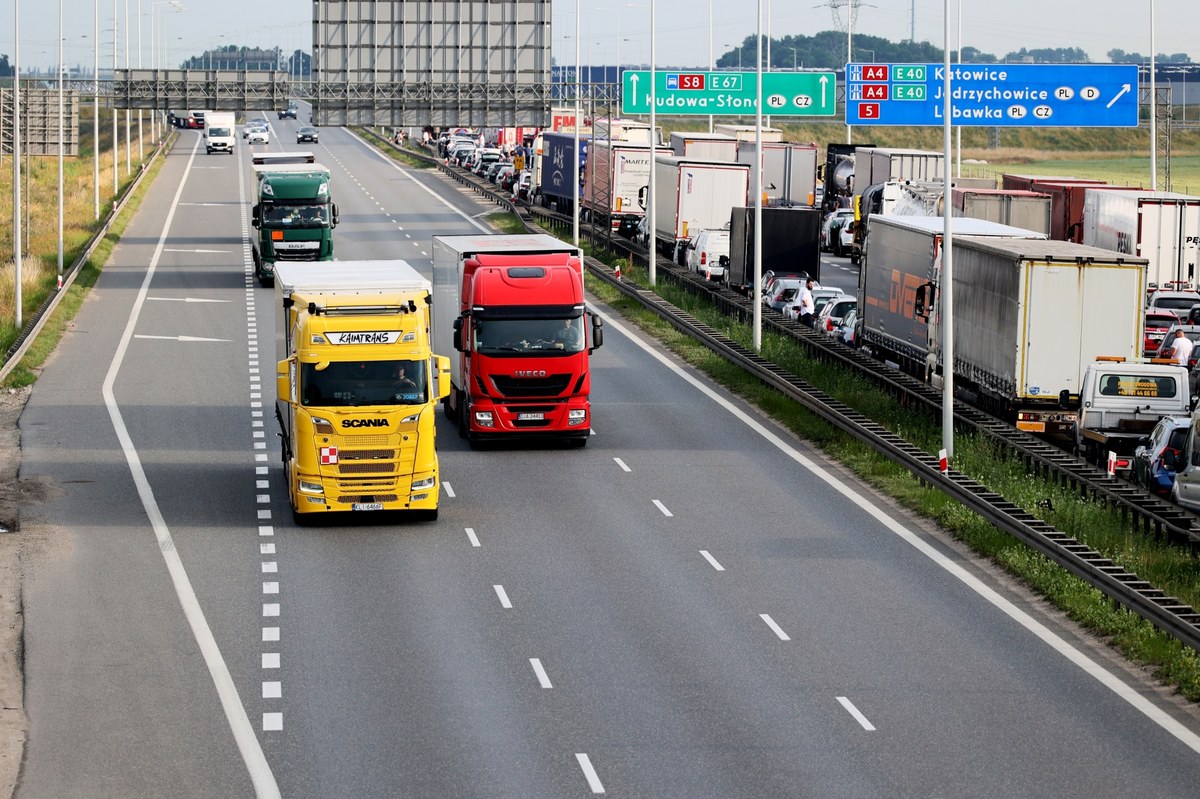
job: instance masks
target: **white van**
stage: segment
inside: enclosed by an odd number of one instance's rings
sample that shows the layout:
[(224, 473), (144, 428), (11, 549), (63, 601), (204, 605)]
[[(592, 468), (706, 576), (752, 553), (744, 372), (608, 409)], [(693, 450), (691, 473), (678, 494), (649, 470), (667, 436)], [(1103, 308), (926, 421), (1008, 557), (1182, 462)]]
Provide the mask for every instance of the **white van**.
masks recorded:
[(687, 263), (689, 270), (707, 276), (709, 280), (724, 278), (725, 268), (721, 261), (722, 256), (728, 258), (730, 251), (730, 231), (723, 229), (704, 229), (688, 244)]
[(209, 112), (206, 116), (206, 126), (204, 134), (206, 153), (221, 152), (233, 154), (236, 142), (235, 115), (231, 112)]

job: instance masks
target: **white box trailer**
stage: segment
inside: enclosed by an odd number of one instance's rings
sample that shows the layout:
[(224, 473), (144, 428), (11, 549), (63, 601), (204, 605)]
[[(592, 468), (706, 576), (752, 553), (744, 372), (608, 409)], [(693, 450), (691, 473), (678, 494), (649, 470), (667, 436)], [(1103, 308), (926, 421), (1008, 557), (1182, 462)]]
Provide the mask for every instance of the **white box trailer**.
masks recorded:
[(674, 155), (678, 157), (714, 161), (737, 161), (738, 141), (735, 137), (717, 133), (701, 132), (671, 132), (670, 146)]
[(1035, 231), (1049, 236), (1051, 229), (1052, 200), (1049, 194), (1031, 191), (965, 188), (956, 185), (952, 190), (955, 215), (987, 220)]
[[(755, 141), (757, 134), (755, 126), (751, 125), (723, 124), (718, 123), (714, 127), (714, 133), (729, 136), (742, 141)], [(763, 142), (783, 142), (783, 133), (782, 129), (771, 127), (762, 127), (762, 136)]]
[(680, 248), (703, 229), (723, 227), (730, 223), (732, 208), (749, 206), (750, 166), (745, 164), (692, 160), (658, 154), (655, 159), (656, 180), (655, 215), (656, 235), (661, 248), (679, 262)]
[[(649, 182), (651, 153), (649, 145), (633, 142), (593, 140), (588, 155), (588, 166), (586, 170), (581, 205), (596, 220), (607, 220), (613, 230), (621, 230), (623, 223), (629, 230), (646, 214), (640, 199)], [(658, 153), (670, 153), (666, 148), (655, 148)]]
[(938, 152), (909, 149), (874, 147), (857, 147), (855, 151), (855, 165), (854, 188), (858, 195), (869, 186), (897, 180), (924, 181), (935, 181), (943, 179), (944, 155)]
[[(954, 371), (957, 387), (976, 395), (978, 404), (1015, 422), (1023, 430), (1057, 436), (1073, 435), (1083, 377), (1097, 356), (1140, 357), (1143, 338), (1146, 260), (1075, 243), (1045, 239), (1040, 233), (964, 217), (954, 219), (953, 269)], [(942, 217), (871, 216), (860, 279), (861, 342), (878, 354), (931, 381), (939, 382), (944, 363), (938, 311), (942, 228)]]
[[(815, 200), (816, 174), (818, 153), (815, 146), (788, 142), (764, 142), (762, 148), (762, 166), (764, 203), (773, 206), (812, 205)], [(753, 166), (755, 162), (756, 145), (753, 141), (749, 142), (738, 142), (736, 161)]]
[(1200, 239), (1200, 197), (1170, 192), (1098, 190), (1085, 190), (1083, 218), (1083, 243), (1089, 245), (1145, 258), (1149, 263), (1147, 282), (1160, 286), (1177, 281), (1194, 284)]

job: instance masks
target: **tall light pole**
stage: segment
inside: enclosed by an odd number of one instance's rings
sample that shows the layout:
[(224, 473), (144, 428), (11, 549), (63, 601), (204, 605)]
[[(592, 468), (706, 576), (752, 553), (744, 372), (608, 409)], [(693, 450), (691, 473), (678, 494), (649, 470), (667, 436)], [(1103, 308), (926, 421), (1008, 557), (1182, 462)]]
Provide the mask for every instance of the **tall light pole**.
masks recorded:
[(572, 161), (572, 176), (573, 218), (572, 226), (574, 246), (579, 247), (579, 217), (580, 141), (581, 113), (580, 96), (582, 88), (581, 63), (581, 43), (580, 39), (581, 25), (581, 0), (576, 0), (575, 29), (575, 79), (574, 132), (574, 147)]
[(99, 0), (95, 0), (94, 6), (93, 73), (93, 135), (94, 141), (93, 152), (94, 218), (98, 220), (100, 215), (99, 168), (99, 78), (98, 74), (99, 56)]
[[(852, 63), (852, 37), (854, 13), (854, 7), (856, 0), (846, 0), (847, 6), (847, 65)], [(849, 107), (847, 102), (846, 110), (847, 144), (852, 143), (852, 129), (849, 118)]]
[[(954, 360), (953, 337), (953, 264), (952, 207), (950, 202), (943, 202), (942, 273), (940, 279), (940, 302), (942, 345), (943, 410), (942, 421), (943, 448), (948, 459), (953, 456), (954, 444)], [(943, 127), (944, 159), (949, 156), (951, 144), (951, 93), (949, 0), (944, 0)], [(951, 197), (950, 171), (944, 161), (943, 176), (943, 198)]]
[(1157, 191), (1157, 118), (1155, 35), (1155, 0), (1150, 0), (1150, 65), (1149, 69), (1150, 103), (1150, 149), (1151, 187), (1152, 191)]
[[(113, 195), (115, 199), (119, 189), (119, 169), (118, 165), (119, 149), (118, 123), (115, 103), (112, 110), (113, 180)], [(118, 5), (118, 0), (113, 0), (113, 17), (114, 21), (113, 30), (114, 35), (112, 59), (113, 63), (113, 76), (114, 82), (117, 69), (119, 24)]]
[[(128, 108), (125, 111), (125, 121), (126, 143), (125, 151), (126, 155), (126, 173), (127, 177), (131, 175), (132, 169), (132, 155), (131, 151), (132, 139), (131, 112)], [(125, 27), (126, 31), (124, 61), (125, 68), (127, 72), (130, 68), (129, 0), (125, 0)]]
[(649, 77), (650, 87), (650, 168), (647, 191), (648, 205), (647, 212), (648, 216), (647, 227), (649, 236), (648, 269), (649, 282), (652, 287), (656, 285), (656, 255), (657, 247), (656, 224), (656, 160), (658, 143), (656, 117), (656, 0), (651, 0), (650, 5), (651, 24), (650, 29), (650, 73)]
[[(137, 65), (140, 70), (142, 67), (142, 38), (141, 34), (142, 26), (141, 0), (137, 0), (136, 14), (137, 16)], [(139, 161), (144, 160), (143, 116), (142, 109), (138, 108), (138, 131)]]
[(23, 327), (22, 298), (22, 274), (21, 181), (20, 159), (21, 155), (20, 85), (19, 30), (19, 14), (20, 0), (14, 0), (14, 76), (13, 145), (13, 237), (15, 292), (15, 328), (19, 330)]
[(57, 253), (57, 286), (60, 290), (62, 285), (64, 254), (64, 202), (63, 193), (64, 187), (65, 131), (64, 108), (64, 54), (63, 31), (63, 0), (59, 0), (58, 57), (56, 70), (58, 85), (58, 220)]
[[(708, 31), (709, 67), (710, 72), (715, 71), (715, 67), (713, 43), (713, 19), (712, 0), (708, 0)], [(709, 114), (709, 126), (708, 128), (710, 133), (714, 132), (714, 128), (715, 118), (713, 114)]]

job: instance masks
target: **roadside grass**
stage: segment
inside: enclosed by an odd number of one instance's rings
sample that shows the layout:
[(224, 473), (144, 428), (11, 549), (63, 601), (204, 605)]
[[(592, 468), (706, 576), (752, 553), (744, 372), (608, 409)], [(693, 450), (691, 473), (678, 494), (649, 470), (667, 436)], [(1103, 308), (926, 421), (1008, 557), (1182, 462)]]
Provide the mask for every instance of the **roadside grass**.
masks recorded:
[[(128, 223), (163, 164), (161, 158), (151, 166), (146, 179), (88, 259), (80, 265), (78, 273), (39, 335), (0, 386), (4, 388), (14, 388), (32, 384), (45, 361), (57, 346), (64, 332), (73, 320)], [(30, 219), (36, 226), (30, 245), (50, 254), (23, 260), (23, 304), (28, 318), (57, 287), (57, 165), (55, 159), (39, 159), (31, 172)], [(93, 169), (92, 150), (64, 162), (64, 270), (74, 262), (100, 223), (94, 219)], [(13, 261), (9, 259), (0, 278), (0, 305), (7, 317), (0, 325), (0, 344), (7, 350), (18, 333), (13, 324), (14, 296)], [(101, 114), (101, 219), (106, 217), (113, 205), (112, 184), (111, 122), (105, 125), (103, 108)], [(139, 165), (134, 141), (133, 170), (127, 177), (123, 173), (123, 149), (118, 161), (121, 192), (138, 175)], [(153, 148), (147, 127), (145, 134), (145, 155), (148, 160)], [(10, 225), (0, 230), (0, 236), (6, 236), (11, 253), (12, 229)], [(90, 142), (91, 118), (89, 114), (83, 141)], [(7, 195), (7, 209), (11, 220), (12, 192)], [(0, 196), (4, 191), (4, 182), (0, 180)], [(108, 157), (106, 169), (104, 153), (106, 148)], [(29, 292), (30, 280), (36, 292)], [(11, 171), (7, 185), (11, 188)]]
[(491, 214), (487, 217), (487, 221), (495, 227), (501, 232), (507, 234), (518, 234), (527, 232), (524, 222), (516, 215), (510, 212), (499, 212)]
[(408, 168), (419, 169), (435, 169), (436, 165), (407, 152), (407, 146), (402, 148), (394, 143), (391, 138), (379, 129), (366, 127), (356, 127), (351, 129), (372, 140), (380, 146), (380, 150), (393, 160), (402, 163)]
[[(22, 259), (21, 292), (23, 321), (28, 321), (57, 286), (58, 194), (58, 170), (56, 157), (28, 158), (28, 172), (22, 159), (22, 200), (28, 214), (22, 216), (22, 237), (28, 244)], [(93, 175), (95, 146), (92, 115), (89, 109), (80, 115), (80, 155), (64, 159), (63, 268), (68, 270), (101, 223), (96, 219)], [(19, 334), (15, 324), (16, 284), (14, 249), (12, 171), (10, 162), (0, 172), (0, 253), (5, 253), (0, 268), (0, 352), (7, 351)], [(99, 134), (99, 168), (100, 220), (108, 215), (115, 199), (113, 193), (112, 110), (101, 108)], [(122, 147), (117, 159), (119, 190), (123, 191), (138, 173), (136, 126), (133, 126), (132, 171), (126, 174), (124, 166), (124, 128), (120, 132)], [(148, 125), (143, 124), (143, 144), (147, 159), (153, 148)]]
[[(1134, 661), (1150, 668), (1155, 677), (1192, 701), (1200, 701), (1200, 655), (1108, 599), (1043, 556), (995, 528), (985, 520), (791, 400), (758, 382), (600, 281), (590, 281), (588, 290), (715, 380), (746, 399), (908, 509), (939, 524), (981, 556), (987, 557)], [(989, 440), (967, 433), (956, 435), (953, 467), (1193, 607), (1200, 606), (1200, 563), (1185, 550), (1132, 532), (1117, 512), (1085, 499), (1066, 487), (1051, 485), (1026, 472), (1021, 462), (1008, 461)], [(833, 365), (814, 360), (787, 338), (764, 332), (762, 356), (850, 406), (933, 455), (941, 447), (940, 417), (917, 408), (903, 408), (865, 379)], [(727, 318), (704, 301), (662, 280), (655, 292), (745, 347), (753, 348), (750, 327)], [(644, 287), (648, 285), (645, 269), (622, 263), (622, 277)]]

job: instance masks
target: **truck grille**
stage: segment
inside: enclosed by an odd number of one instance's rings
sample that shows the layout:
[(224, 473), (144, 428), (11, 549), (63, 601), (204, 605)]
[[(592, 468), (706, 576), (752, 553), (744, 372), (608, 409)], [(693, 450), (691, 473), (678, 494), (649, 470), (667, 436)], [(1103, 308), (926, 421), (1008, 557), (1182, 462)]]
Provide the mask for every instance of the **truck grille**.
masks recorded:
[(389, 449), (365, 450), (353, 450), (341, 449), (339, 452), (339, 461), (392, 460), (396, 458), (396, 454), (395, 450)]
[(396, 466), (394, 462), (384, 461), (360, 462), (342, 463), (339, 456), (338, 473), (343, 475), (356, 474), (378, 473), (383, 474), (393, 474), (396, 470)]
[(379, 502), (386, 503), (398, 501), (398, 497), (394, 494), (368, 494), (364, 495), (341, 495), (337, 498), (337, 502), (345, 504)]
[(570, 373), (550, 375), (545, 377), (527, 378), (516, 378), (504, 375), (492, 375), (493, 386), (501, 396), (510, 397), (541, 397), (560, 396), (566, 391), (571, 379)]
[(311, 250), (275, 250), (275, 257), (277, 261), (314, 261), (318, 260), (319, 254), (319, 249)]

